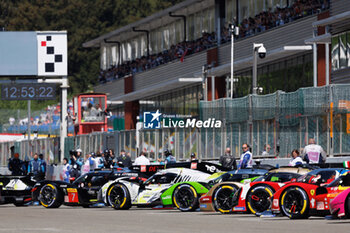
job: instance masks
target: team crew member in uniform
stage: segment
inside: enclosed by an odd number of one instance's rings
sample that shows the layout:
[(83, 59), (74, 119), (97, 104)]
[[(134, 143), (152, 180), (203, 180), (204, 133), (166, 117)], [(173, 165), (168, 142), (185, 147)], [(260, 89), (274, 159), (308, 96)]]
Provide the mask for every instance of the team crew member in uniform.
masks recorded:
[(62, 176), (63, 181), (68, 182), (69, 182), (70, 175), (70, 171), (71, 167), (70, 166), (67, 158), (64, 158), (63, 161)]
[(104, 161), (102, 156), (100, 152), (99, 151), (96, 155), (95, 160), (94, 158), (95, 162), (95, 170), (96, 168), (100, 169), (104, 167)]
[(164, 161), (165, 164), (171, 164), (176, 163), (176, 159), (168, 149), (167, 148), (164, 152), (165, 157), (166, 157)]
[(25, 167), (23, 161), (19, 159), (19, 154), (17, 153), (15, 153), (13, 157), (13, 158), (10, 159), (8, 164), (8, 168), (12, 173), (13, 176), (19, 176), (24, 175), (26, 174), (25, 169)]
[(314, 138), (310, 138), (309, 141), (309, 145), (306, 146), (303, 151), (304, 159), (307, 162), (305, 163), (311, 164), (324, 163), (325, 161), (326, 154), (321, 146), (316, 144)]
[(45, 175), (44, 172), (44, 168), (42, 167), (42, 163), (37, 153), (35, 153), (33, 159), (29, 162), (28, 167), (28, 173), (30, 173), (34, 175), (34, 179), (38, 180), (36, 181), (42, 180)]
[(299, 166), (303, 164), (303, 161), (298, 150), (294, 149), (292, 152), (292, 158), (289, 164), (289, 166)]
[(251, 168), (253, 163), (252, 154), (249, 149), (250, 149), (249, 145), (245, 143), (242, 146), (243, 153), (242, 154), (240, 158), (240, 162), (238, 168), (238, 169)]
[(235, 157), (232, 154), (231, 156), (231, 151), (229, 147), (227, 147), (224, 155), (220, 156), (219, 163), (224, 167), (232, 170), (236, 170), (237, 168)]
[(188, 161), (197, 161), (198, 159), (196, 156), (196, 154), (192, 152), (190, 156), (190, 160)]
[(41, 161), (41, 166), (43, 170), (43, 174), (41, 175), (43, 175), (42, 180), (46, 179), (45, 178), (46, 173), (47, 169), (47, 164), (44, 158), (44, 155), (43, 154), (39, 154), (39, 158)]
[(149, 160), (146, 156), (144, 152), (141, 152), (139, 156), (135, 159), (134, 165), (150, 165), (150, 161)]

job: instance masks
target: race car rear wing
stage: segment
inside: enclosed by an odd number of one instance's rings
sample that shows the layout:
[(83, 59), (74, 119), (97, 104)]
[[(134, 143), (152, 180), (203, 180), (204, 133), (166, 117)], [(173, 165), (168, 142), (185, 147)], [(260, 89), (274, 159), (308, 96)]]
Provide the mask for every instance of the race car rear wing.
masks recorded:
[(144, 173), (147, 175), (151, 175), (155, 173), (159, 170), (161, 169), (172, 168), (180, 168), (180, 167), (192, 169), (201, 171), (210, 174), (216, 173), (219, 172), (228, 171), (230, 170), (220, 165), (214, 163), (206, 162), (192, 161), (190, 162), (180, 162), (169, 164), (164, 164), (144, 165), (134, 165), (130, 167), (130, 171), (131, 170)]

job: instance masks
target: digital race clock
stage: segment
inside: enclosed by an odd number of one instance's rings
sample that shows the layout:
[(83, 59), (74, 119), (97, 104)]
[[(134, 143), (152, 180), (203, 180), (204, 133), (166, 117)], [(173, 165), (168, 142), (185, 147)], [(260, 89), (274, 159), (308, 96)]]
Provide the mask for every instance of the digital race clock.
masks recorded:
[(56, 95), (56, 84), (52, 84), (40, 83), (34, 84), (27, 83), (25, 84), (3, 84), (1, 87), (1, 96), (2, 100), (48, 100), (55, 99)]

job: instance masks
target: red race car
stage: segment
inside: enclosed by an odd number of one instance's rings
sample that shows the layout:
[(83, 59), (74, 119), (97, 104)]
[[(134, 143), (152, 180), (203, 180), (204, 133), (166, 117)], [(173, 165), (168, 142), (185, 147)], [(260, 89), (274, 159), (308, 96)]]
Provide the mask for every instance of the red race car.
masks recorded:
[(348, 170), (336, 168), (330, 168), (326, 169), (316, 169), (301, 177), (295, 182), (287, 184), (281, 188), (273, 195), (272, 202), (272, 213), (281, 213), (292, 219), (307, 218), (310, 216), (324, 216), (330, 213), (329, 206), (330, 201), (338, 194), (342, 191), (350, 187), (350, 177), (347, 173)]
[[(259, 213), (269, 208), (270, 204), (268, 198), (272, 196), (274, 192), (282, 186), (286, 182), (299, 177), (304, 174), (310, 171), (309, 169), (288, 167), (286, 168), (282, 168), (271, 170), (263, 176), (251, 182), (246, 183), (234, 182), (227, 182), (219, 183), (212, 187), (207, 194), (203, 195), (200, 199), (200, 204), (201, 211), (218, 211), (222, 213), (243, 212), (249, 211), (253, 213)], [(252, 201), (250, 203), (246, 202), (248, 200)]]

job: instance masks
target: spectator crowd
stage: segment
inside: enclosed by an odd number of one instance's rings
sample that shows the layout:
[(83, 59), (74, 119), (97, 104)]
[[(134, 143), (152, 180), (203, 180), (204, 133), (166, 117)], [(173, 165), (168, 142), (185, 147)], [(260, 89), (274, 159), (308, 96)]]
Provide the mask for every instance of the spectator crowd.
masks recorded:
[[(100, 70), (99, 75), (99, 82), (104, 83), (121, 78), (128, 75), (149, 70), (156, 67), (178, 59), (183, 61), (184, 57), (196, 53), (206, 50), (217, 45), (217, 36), (215, 32), (209, 33), (205, 32), (202, 33), (202, 37), (192, 41), (184, 41), (175, 45), (171, 45), (170, 49), (164, 51), (159, 53), (148, 56), (143, 56), (132, 61), (126, 61), (118, 66), (113, 66), (106, 70)], [(329, 0), (295, 0), (290, 6), (282, 8), (277, 5), (273, 12), (270, 8), (266, 11), (261, 12), (253, 17), (243, 19), (241, 23), (238, 24), (239, 30), (238, 38), (245, 38), (285, 24), (306, 16), (318, 13), (329, 8)], [(221, 31), (220, 40), (221, 43), (225, 43), (231, 41), (231, 36), (228, 27), (224, 27)]]

